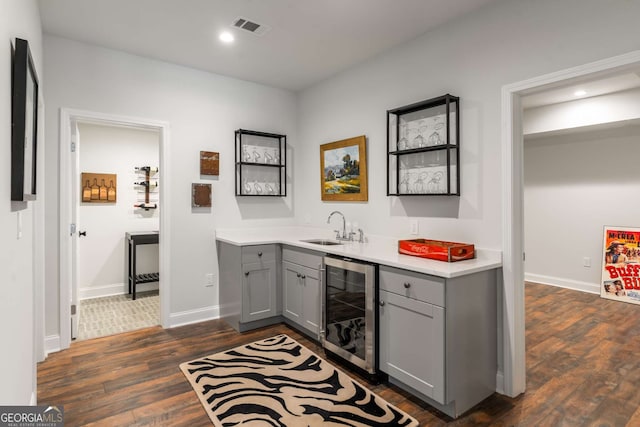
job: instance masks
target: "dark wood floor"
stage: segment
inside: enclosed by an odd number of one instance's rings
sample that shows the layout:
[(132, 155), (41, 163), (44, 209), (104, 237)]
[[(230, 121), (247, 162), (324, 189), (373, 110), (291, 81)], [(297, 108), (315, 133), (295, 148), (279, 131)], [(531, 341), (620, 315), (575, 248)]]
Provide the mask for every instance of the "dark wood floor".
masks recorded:
[[(611, 426), (640, 426), (640, 335), (637, 327), (640, 323), (640, 306), (605, 300), (593, 295), (544, 285), (526, 284), (527, 393), (513, 399), (495, 394), (455, 421), (394, 387), (385, 385), (371, 386), (372, 390), (418, 419), (423, 426)], [(72, 344), (70, 349), (52, 354), (38, 366), (38, 405), (64, 405), (65, 426), (93, 425), (118, 426), (168, 425), (173, 426), (211, 426), (210, 421), (191, 387), (178, 368), (180, 363), (280, 333), (286, 333), (317, 353), (322, 352), (315, 344), (284, 324), (239, 335), (222, 321), (210, 321), (167, 330), (157, 327)]]

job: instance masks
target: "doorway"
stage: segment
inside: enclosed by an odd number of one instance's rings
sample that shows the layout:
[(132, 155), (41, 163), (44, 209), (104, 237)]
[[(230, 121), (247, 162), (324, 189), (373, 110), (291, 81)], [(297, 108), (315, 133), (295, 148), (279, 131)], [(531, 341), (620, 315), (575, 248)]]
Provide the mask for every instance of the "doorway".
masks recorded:
[(587, 80), (593, 80), (640, 67), (640, 51), (635, 51), (627, 54), (542, 76), (532, 79), (504, 86), (502, 90), (502, 156), (503, 184), (502, 190), (503, 210), (503, 297), (502, 322), (503, 364), (502, 393), (514, 397), (524, 392), (526, 387), (525, 344), (524, 265), (524, 224), (523, 201), (523, 148), (522, 97), (556, 87)]
[[(78, 158), (79, 169), (74, 175), (79, 182), (73, 186), (80, 189), (75, 221), (78, 234), (78, 248), (73, 267), (76, 273), (77, 321), (72, 323), (72, 339), (83, 340), (159, 325), (159, 290), (157, 281), (149, 281), (137, 285), (135, 299), (128, 287), (128, 233), (158, 232), (160, 212), (150, 206), (157, 206), (160, 177), (159, 171), (150, 175), (148, 180), (143, 168), (158, 169), (159, 161), (159, 134), (157, 129), (118, 126), (77, 122), (75, 154)], [(149, 275), (159, 271), (158, 244), (138, 246), (136, 250), (136, 273)], [(136, 207), (147, 201), (149, 208)]]
[[(146, 119), (67, 109), (62, 109), (60, 117), (61, 138), (60, 177), (60, 310), (60, 349), (69, 348), (72, 335), (72, 320), (77, 313), (78, 289), (77, 285), (78, 277), (74, 262), (78, 255), (79, 235), (74, 219), (77, 215), (77, 199), (82, 196), (78, 175), (80, 173), (78, 156), (76, 150), (80, 146), (76, 124), (80, 123), (108, 127), (116, 127), (156, 133), (159, 147), (159, 169), (162, 173), (163, 185), (158, 187), (157, 197), (159, 242), (158, 246), (159, 258), (158, 268), (159, 272), (160, 314), (160, 324), (164, 327), (169, 327), (170, 271), (170, 234), (169, 225), (170, 205), (167, 201), (170, 180), (168, 155), (169, 149), (169, 125), (165, 122)], [(123, 181), (123, 185), (134, 185)], [(121, 260), (125, 257), (124, 249)], [(124, 179), (128, 181), (130, 176)], [(122, 278), (126, 272), (122, 272)]]
[[(600, 295), (603, 254), (603, 225), (631, 226), (637, 223), (637, 213), (640, 203), (630, 196), (640, 187), (640, 177), (618, 157), (633, 159), (640, 157), (640, 146), (637, 142), (640, 135), (640, 108), (628, 108), (634, 104), (640, 105), (640, 91), (637, 87), (619, 88), (615, 83), (625, 80), (640, 86), (640, 77), (633, 72), (616, 77), (567, 87), (565, 91), (571, 99), (559, 103), (538, 105), (524, 109), (525, 130), (524, 159), (525, 275), (525, 281), (567, 288)], [(595, 90), (595, 85), (602, 86), (602, 94)], [(580, 123), (571, 122), (576, 117), (581, 119)], [(550, 97), (556, 90), (544, 93)]]

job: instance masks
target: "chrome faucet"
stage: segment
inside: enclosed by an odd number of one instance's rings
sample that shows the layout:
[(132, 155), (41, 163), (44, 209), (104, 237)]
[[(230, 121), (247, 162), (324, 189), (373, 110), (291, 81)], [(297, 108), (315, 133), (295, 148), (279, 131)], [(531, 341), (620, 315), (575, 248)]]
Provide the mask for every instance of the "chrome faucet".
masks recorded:
[(342, 235), (340, 235), (340, 231), (338, 230), (334, 230), (336, 233), (336, 239), (339, 240), (348, 240), (348, 238), (346, 232), (346, 221), (344, 215), (339, 211), (334, 211), (330, 213), (328, 217), (327, 222), (329, 224), (331, 219), (334, 214), (339, 214), (342, 218), (343, 225), (342, 230)]

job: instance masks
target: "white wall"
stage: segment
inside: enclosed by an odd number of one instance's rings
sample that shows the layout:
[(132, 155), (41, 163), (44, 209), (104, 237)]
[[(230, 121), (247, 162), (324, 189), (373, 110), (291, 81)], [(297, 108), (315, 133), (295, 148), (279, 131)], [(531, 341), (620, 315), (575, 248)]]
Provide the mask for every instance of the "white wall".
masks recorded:
[[(525, 266), (526, 279), (592, 292), (599, 293), (603, 255), (602, 238), (604, 225), (639, 226), (640, 199), (632, 196), (640, 186), (640, 175), (621, 158), (636, 159), (640, 154), (640, 126), (636, 125), (543, 138), (525, 142), (524, 158), (525, 210), (525, 251), (527, 255)], [(591, 267), (583, 267), (584, 257), (590, 258)]]
[[(234, 197), (234, 129), (242, 128), (287, 134), (290, 148), (297, 144), (295, 120), (295, 96), (291, 92), (208, 73), (51, 36), (45, 35), (45, 70), (47, 74), (47, 135), (46, 160), (49, 167), (47, 175), (47, 253), (52, 255), (47, 258), (47, 334), (59, 334), (58, 236), (58, 155), (59, 109), (63, 107), (109, 114), (138, 117), (169, 122), (170, 128), (170, 150), (167, 155), (173, 175), (162, 175), (162, 184), (169, 187), (171, 211), (170, 225), (171, 257), (170, 298), (172, 319), (179, 324), (181, 316), (214, 314), (218, 302), (217, 287), (205, 287), (205, 274), (217, 272), (214, 232), (215, 227), (251, 226), (292, 223), (293, 214), (292, 198), (251, 199)], [(198, 153), (202, 150), (219, 152), (221, 157), (219, 179), (200, 179)], [(213, 205), (211, 209), (191, 209), (191, 186), (192, 182), (210, 182), (213, 186)]]
[[(0, 285), (2, 296), (0, 300), (0, 340), (2, 347), (0, 354), (0, 405), (27, 405), (36, 401), (36, 363), (42, 340), (42, 318), (37, 315), (41, 310), (42, 263), (43, 253), (42, 239), (43, 223), (43, 178), (41, 173), (37, 178), (37, 201), (26, 203), (10, 202), (11, 138), (11, 50), (16, 37), (28, 40), (40, 83), (40, 91), (44, 86), (42, 62), (42, 37), (38, 7), (35, 0), (23, 0), (17, 1), (1, 0), (0, 5), (0, 37), (2, 48), (0, 54), (0, 92), (2, 99), (0, 106), (0, 162), (0, 233), (2, 240), (0, 247)], [(44, 167), (43, 132), (39, 131), (38, 172), (42, 172)], [(20, 216), (22, 223), (22, 237), (18, 238), (17, 227)]]
[[(322, 225), (332, 209), (341, 209), (349, 220), (358, 221), (368, 233), (404, 236), (409, 233), (409, 216), (418, 219), (420, 236), (468, 242), (487, 248), (500, 248), (502, 235), (501, 164), (501, 86), (559, 70), (639, 49), (640, 29), (635, 18), (640, 12), (640, 2), (621, 0), (602, 1), (598, 0), (531, 1), (504, 1), (490, 5), (456, 21), (449, 23), (389, 52), (344, 72), (301, 93), (299, 113), (300, 144), (295, 153), (295, 165), (317, 165), (313, 167), (296, 167), (294, 200), (297, 220)], [(386, 197), (385, 192), (386, 110), (448, 93), (461, 97), (461, 197)], [(319, 196), (319, 144), (363, 134), (368, 137), (369, 203), (322, 203)]]
[[(159, 135), (158, 131), (80, 123), (79, 127), (79, 172), (116, 174), (117, 192), (116, 203), (81, 203), (79, 209), (78, 230), (86, 231), (87, 235), (78, 240), (78, 283), (80, 299), (127, 293), (128, 289), (127, 273), (128, 269), (126, 253), (128, 246), (125, 240), (125, 232), (159, 230), (159, 210), (143, 210), (134, 208), (134, 204), (144, 202), (144, 188), (132, 184), (144, 180), (145, 174), (135, 173), (135, 166), (159, 166)], [(142, 245), (138, 247), (136, 261), (138, 273), (159, 272), (158, 245)], [(137, 291), (159, 288), (158, 283), (137, 285)], [(151, 190), (150, 200), (158, 202), (158, 187)], [(152, 176), (162, 185), (161, 172)], [(87, 182), (80, 182), (82, 188)]]

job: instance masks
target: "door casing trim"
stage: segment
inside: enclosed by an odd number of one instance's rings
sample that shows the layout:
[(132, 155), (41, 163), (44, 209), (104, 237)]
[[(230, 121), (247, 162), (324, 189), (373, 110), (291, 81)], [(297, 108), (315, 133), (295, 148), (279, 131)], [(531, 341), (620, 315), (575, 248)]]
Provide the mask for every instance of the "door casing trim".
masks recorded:
[(60, 109), (59, 137), (59, 186), (60, 190), (59, 201), (59, 307), (60, 349), (69, 348), (71, 341), (71, 312), (70, 308), (71, 294), (69, 283), (71, 283), (72, 265), (71, 251), (72, 247), (69, 231), (72, 218), (71, 193), (72, 185), (70, 152), (72, 140), (71, 125), (76, 122), (88, 123), (111, 126), (120, 126), (155, 130), (159, 132), (159, 167), (163, 175), (163, 185), (159, 186), (160, 232), (159, 250), (160, 296), (160, 319), (162, 327), (170, 327), (170, 259), (171, 246), (170, 241), (170, 189), (170, 164), (169, 160), (170, 144), (170, 126), (168, 122), (143, 118), (110, 114), (66, 108)]

